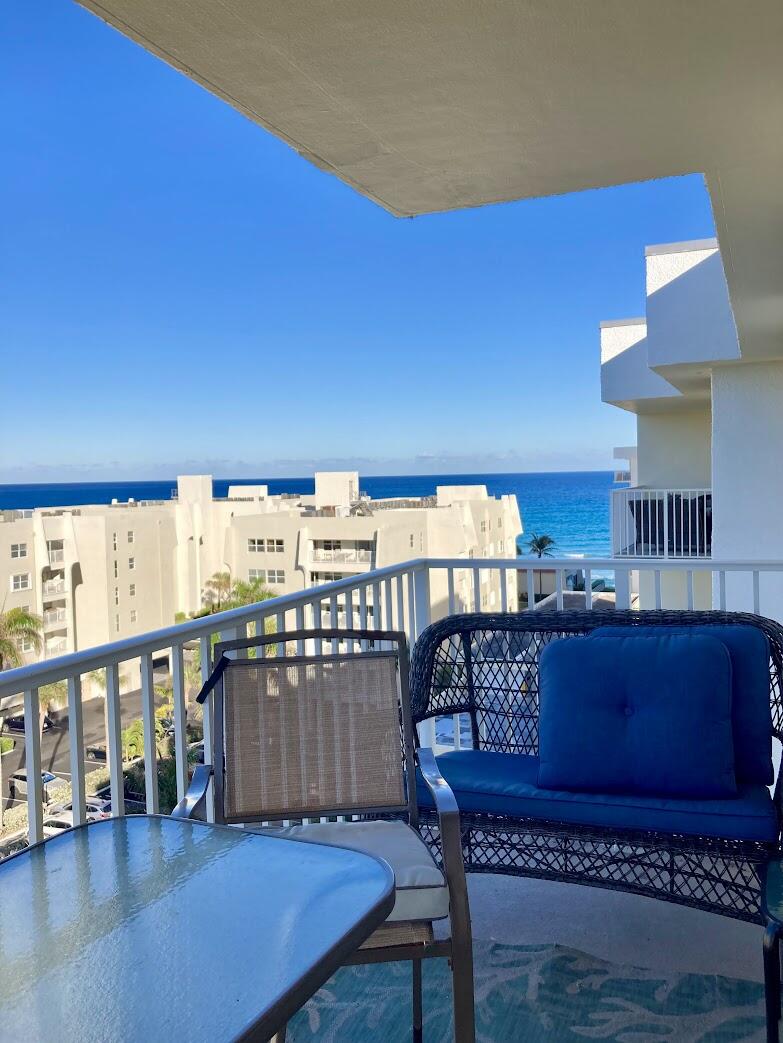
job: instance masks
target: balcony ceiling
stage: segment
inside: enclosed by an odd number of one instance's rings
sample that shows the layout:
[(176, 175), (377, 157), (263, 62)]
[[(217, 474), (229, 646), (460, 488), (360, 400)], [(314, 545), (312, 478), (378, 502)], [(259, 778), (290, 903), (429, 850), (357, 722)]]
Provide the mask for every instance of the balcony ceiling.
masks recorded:
[(303, 0), (81, 0), (84, 6), (284, 140), (319, 167), (334, 174), (396, 215), (409, 216), (693, 172), (706, 173), (744, 358), (783, 356), (783, 4), (778, 0), (485, 0)]

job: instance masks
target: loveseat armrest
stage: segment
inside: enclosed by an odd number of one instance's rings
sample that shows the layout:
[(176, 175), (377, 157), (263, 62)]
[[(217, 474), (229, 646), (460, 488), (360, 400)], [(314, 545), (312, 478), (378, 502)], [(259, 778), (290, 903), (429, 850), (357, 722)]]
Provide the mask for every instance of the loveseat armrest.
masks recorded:
[(470, 931), (470, 920), (466, 880), (463, 857), (459, 807), (452, 790), (440, 771), (432, 749), (420, 748), (415, 752), (421, 775), (432, 797), (438, 817), (444, 871), (450, 894), (452, 927), (455, 932), (459, 929)]
[(206, 803), (209, 785), (214, 772), (213, 766), (208, 764), (201, 764), (196, 767), (185, 797), (178, 803), (172, 812), (171, 817), (206, 821)]

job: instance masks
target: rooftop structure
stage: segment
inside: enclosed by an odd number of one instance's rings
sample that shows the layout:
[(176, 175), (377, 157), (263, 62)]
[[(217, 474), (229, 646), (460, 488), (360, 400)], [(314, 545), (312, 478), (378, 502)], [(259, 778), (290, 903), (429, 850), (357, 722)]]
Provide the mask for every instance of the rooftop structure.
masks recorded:
[[(190, 614), (202, 608), (205, 583), (216, 573), (228, 573), (231, 580), (258, 581), (278, 595), (293, 592), (401, 562), (412, 555), (429, 554), (470, 558), (516, 557), (516, 539), (523, 531), (515, 496), (490, 497), (484, 486), (439, 486), (433, 498), (376, 501), (360, 494), (357, 472), (316, 472), (314, 494), (270, 496), (266, 485), (233, 485), (224, 499), (213, 497), (211, 475), (179, 476), (173, 499), (4, 512), (0, 528), (0, 583), (7, 607), (26, 606), (43, 617), (45, 659), (173, 624), (178, 613)], [(495, 608), (501, 602), (497, 582), (488, 576), (482, 588), (482, 606)]]

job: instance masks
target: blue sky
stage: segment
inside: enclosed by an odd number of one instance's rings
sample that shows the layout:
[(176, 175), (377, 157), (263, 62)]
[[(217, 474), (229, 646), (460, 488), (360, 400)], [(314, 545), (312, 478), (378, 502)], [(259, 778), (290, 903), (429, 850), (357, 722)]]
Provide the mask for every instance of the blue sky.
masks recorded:
[(634, 418), (599, 402), (598, 322), (643, 313), (644, 245), (714, 235), (709, 199), (699, 176), (403, 220), (391, 216), (329, 175), (319, 172), (270, 135), (78, 7), (62, 0), (5, 0), (0, 9), (0, 118), (4, 157), (0, 169), (3, 215), (0, 233), (0, 342), (6, 362), (0, 438), (0, 482), (162, 477), (193, 468), (224, 476), (304, 475), (321, 466), (358, 466), (365, 474), (608, 468), (613, 445), (634, 440)]

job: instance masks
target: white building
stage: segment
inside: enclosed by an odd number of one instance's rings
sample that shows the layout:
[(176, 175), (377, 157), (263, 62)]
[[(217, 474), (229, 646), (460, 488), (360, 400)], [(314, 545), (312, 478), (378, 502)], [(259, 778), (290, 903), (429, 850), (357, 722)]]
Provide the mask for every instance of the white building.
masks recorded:
[[(613, 492), (612, 523), (614, 556), (673, 559), (704, 558), (745, 561), (780, 559), (783, 553), (783, 495), (770, 464), (783, 447), (783, 362), (741, 349), (717, 240), (707, 240), (646, 248), (646, 316), (601, 324), (601, 379), (603, 400), (637, 414), (637, 446), (618, 449), (615, 456), (629, 461), (631, 488)], [(761, 610), (780, 617), (783, 608), (779, 577), (759, 576)], [(665, 602), (684, 601), (686, 572), (661, 571)], [(734, 607), (752, 608), (753, 594), (748, 577), (734, 579), (726, 577)], [(714, 593), (709, 573), (694, 574), (695, 605), (712, 606)], [(640, 607), (651, 607), (653, 596), (650, 574), (640, 578)]]
[[(432, 498), (401, 500), (373, 500), (360, 496), (357, 472), (323, 472), (315, 475), (315, 495), (270, 496), (266, 486), (230, 486), (228, 498), (214, 498), (211, 475), (179, 476), (176, 497), (168, 501), (148, 501), (2, 512), (0, 516), (0, 579), (6, 608), (24, 606), (42, 616), (44, 625), (44, 657), (48, 658), (172, 625), (177, 613), (191, 613), (202, 608), (204, 585), (216, 572), (228, 572), (232, 580), (259, 580), (277, 594), (290, 593), (418, 557), (477, 558), (513, 558), (522, 528), (516, 496), (489, 497), (485, 486), (440, 486)], [(499, 574), (481, 570), (481, 607), (500, 607)], [(433, 611), (445, 612), (446, 589), (432, 589)], [(467, 573), (455, 593), (464, 605), (469, 601)], [(509, 591), (511, 605), (517, 590)]]

